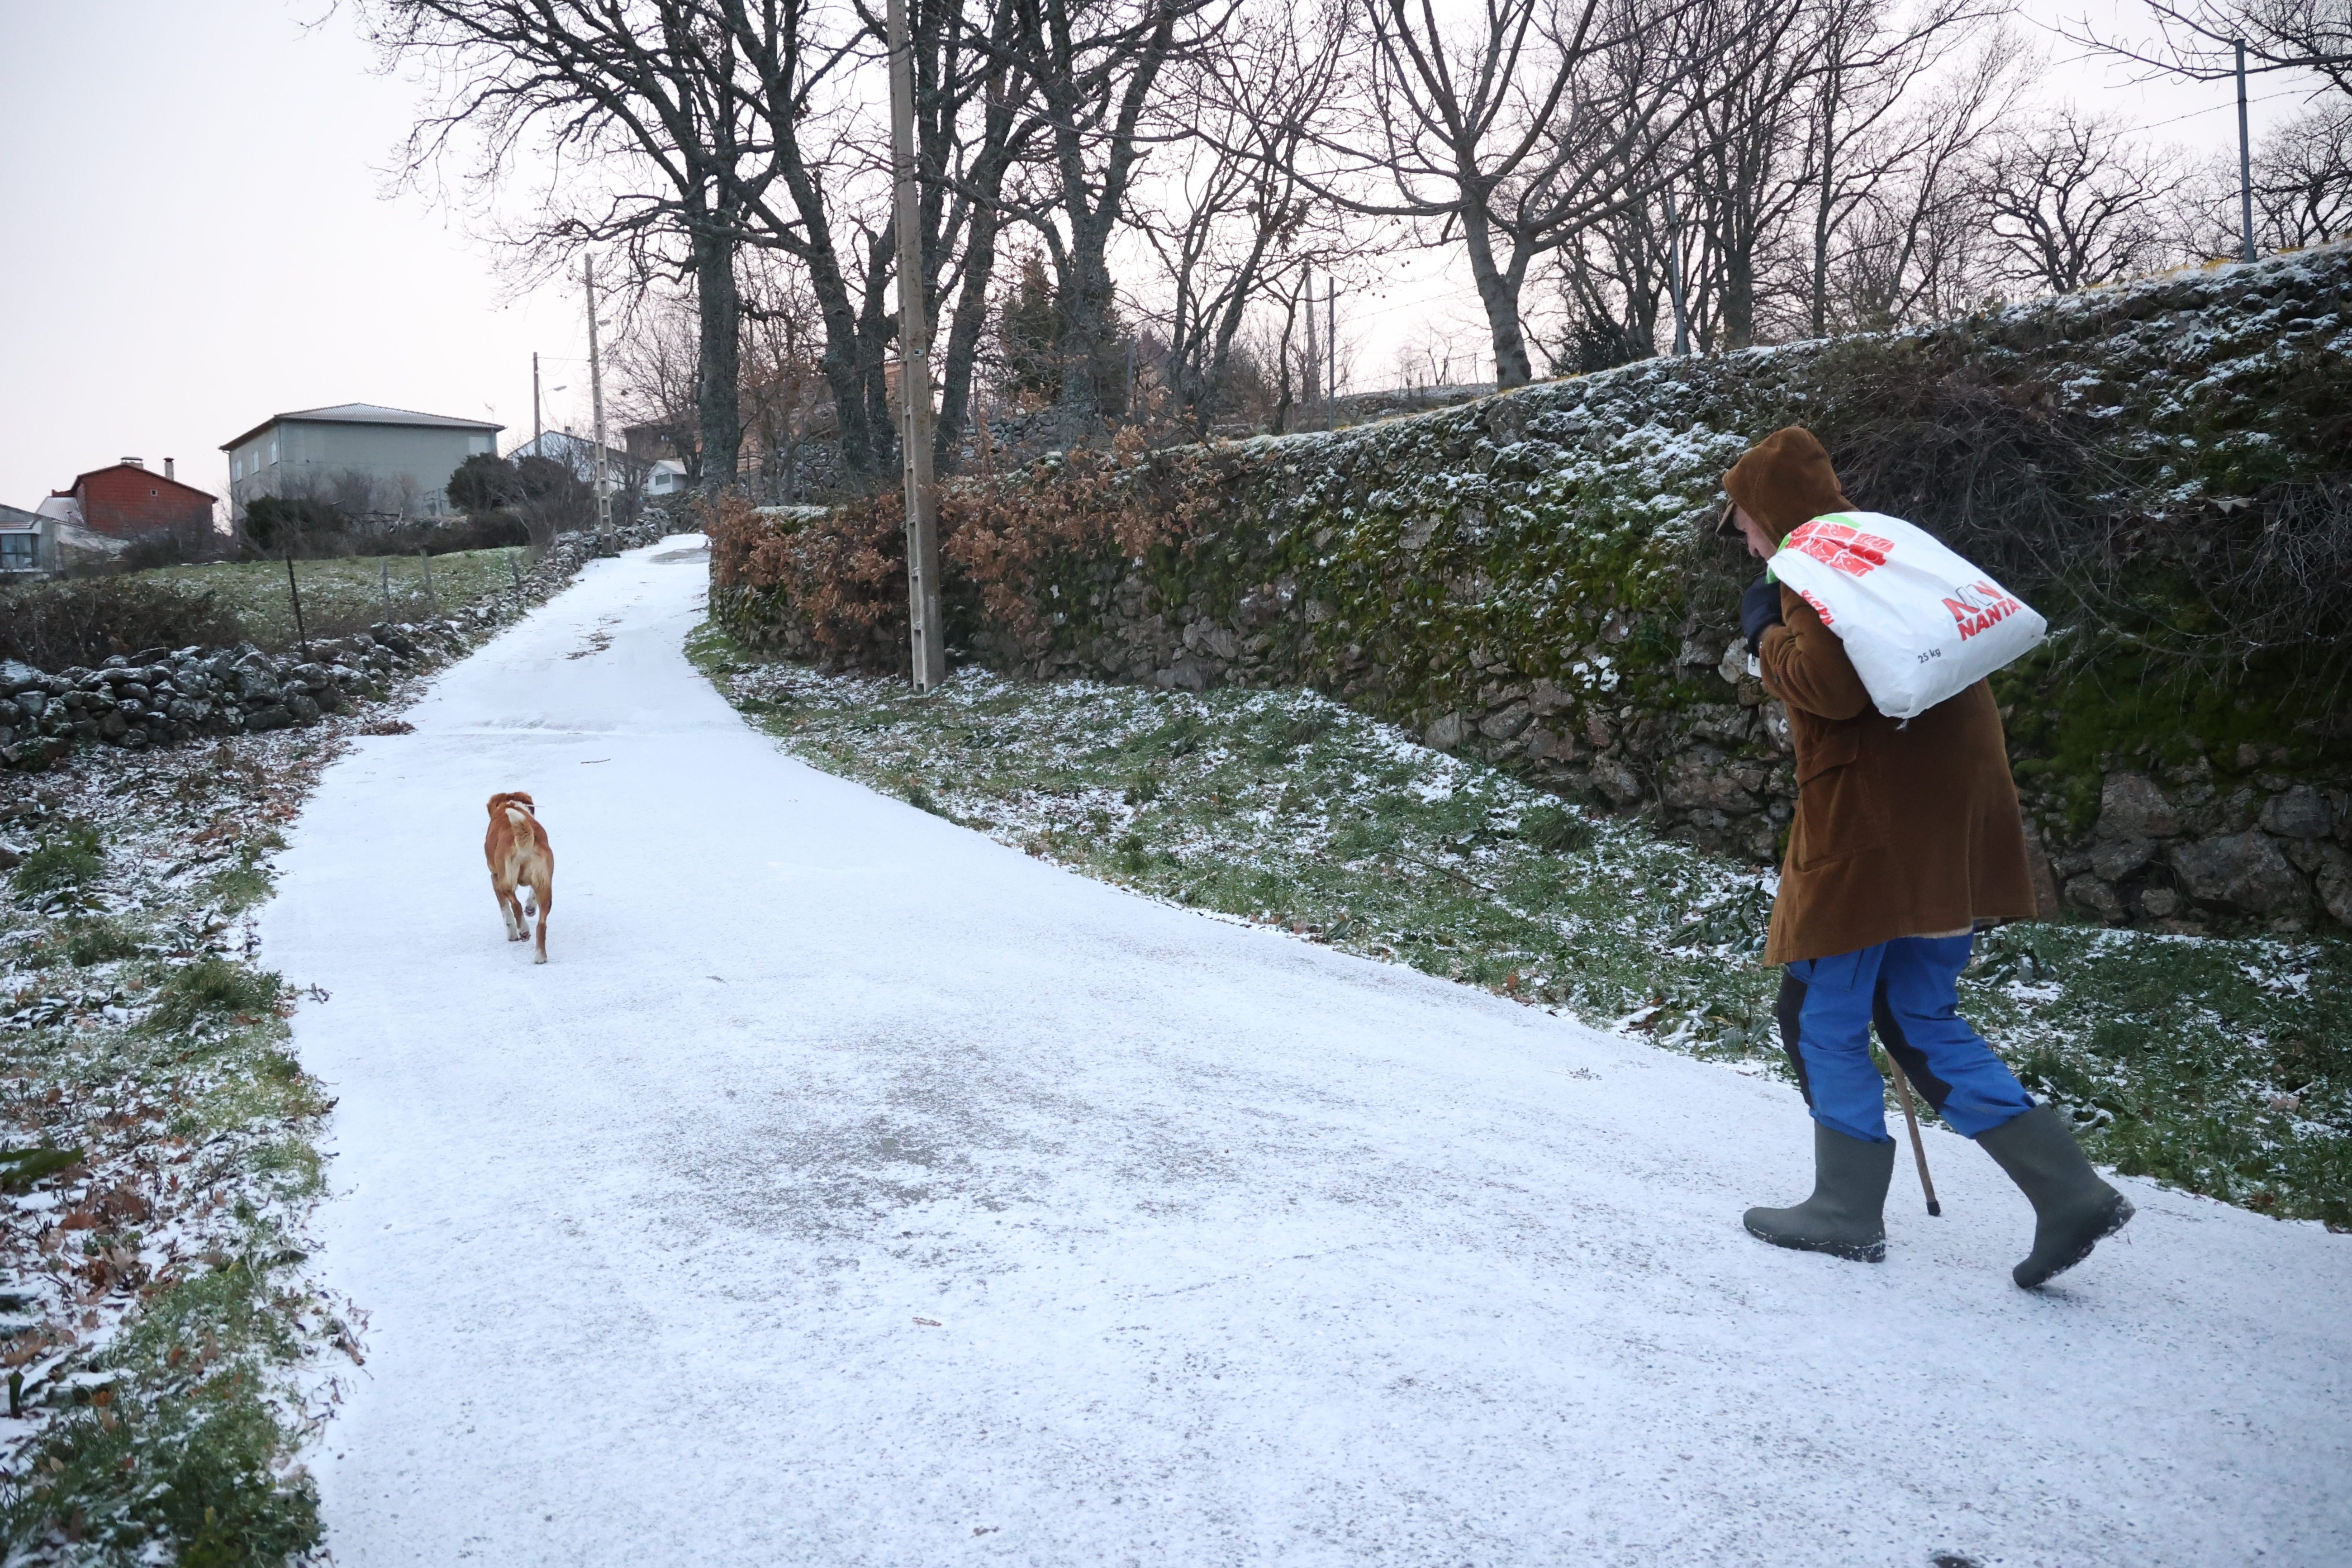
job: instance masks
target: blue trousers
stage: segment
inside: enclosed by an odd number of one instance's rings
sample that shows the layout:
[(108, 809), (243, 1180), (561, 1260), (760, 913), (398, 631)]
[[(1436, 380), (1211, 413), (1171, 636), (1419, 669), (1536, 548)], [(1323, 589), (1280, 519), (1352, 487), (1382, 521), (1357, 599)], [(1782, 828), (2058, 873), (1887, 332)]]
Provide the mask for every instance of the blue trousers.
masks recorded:
[(2017, 1079), (1958, 1012), (1956, 981), (1972, 952), (1972, 935), (1896, 939), (1853, 952), (1787, 964), (1776, 1009), (1780, 1035), (1812, 1115), (1820, 1123), (1847, 1136), (1871, 1142), (1890, 1142), (1885, 1123), (1885, 1081), (1870, 1056), (1871, 1026), (1914, 1086), (1956, 1131), (1972, 1138), (2032, 1109), (2034, 1103)]

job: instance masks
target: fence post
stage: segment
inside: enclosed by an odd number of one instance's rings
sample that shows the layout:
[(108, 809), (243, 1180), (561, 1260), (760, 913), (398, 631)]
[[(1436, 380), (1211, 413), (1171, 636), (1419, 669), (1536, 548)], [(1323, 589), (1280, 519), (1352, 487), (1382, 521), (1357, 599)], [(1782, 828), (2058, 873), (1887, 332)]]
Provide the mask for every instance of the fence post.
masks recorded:
[(298, 642), (300, 647), (305, 663), (310, 662), (310, 658), (299, 601), (299, 591), (290, 547), (290, 538), (285, 555), (292, 610), (298, 635)]
[(423, 578), (428, 618), (438, 619), (437, 603), (433, 587), (428, 550), (420, 545), (419, 553), (423, 570)]

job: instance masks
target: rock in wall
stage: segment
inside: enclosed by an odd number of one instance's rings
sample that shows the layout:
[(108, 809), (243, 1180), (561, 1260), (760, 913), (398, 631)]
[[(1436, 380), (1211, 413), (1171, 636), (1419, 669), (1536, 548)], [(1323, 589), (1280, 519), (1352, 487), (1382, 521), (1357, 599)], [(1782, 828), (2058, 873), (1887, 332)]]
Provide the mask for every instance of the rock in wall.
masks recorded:
[[(2222, 680), (2149, 653), (2154, 637), (2095, 595), (2112, 585), (2057, 557), (2139, 527), (2131, 591), (2193, 593), (2207, 546), (2262, 531), (2313, 495), (2352, 497), (2352, 251), (2340, 247), (2245, 266), (2210, 268), (2032, 304), (1925, 331), (1637, 363), (1417, 416), (1331, 432), (1129, 455), (1055, 457), (1005, 479), (950, 488), (940, 503), (966, 653), (1038, 678), (1087, 676), (1187, 689), (1307, 684), (1411, 727), (1433, 746), (1478, 754), (1550, 785), (1649, 815), (1664, 831), (1766, 861), (1777, 857), (1796, 794), (1785, 717), (1745, 670), (1735, 602), (1756, 567), (1709, 537), (1723, 469), (1771, 428), (1803, 422), (1827, 440), (1856, 504), (1914, 518), (1990, 566), (2079, 596), (2042, 605), (2062, 629), (2046, 649), (1996, 679), (2049, 909), (2193, 931), (2208, 921), (2352, 921), (2346, 722), (2294, 664), (2258, 648)], [(730, 587), (713, 604), (745, 634), (799, 653), (819, 653), (789, 597)], [(1087, 521), (1124, 506), (1120, 527)]]

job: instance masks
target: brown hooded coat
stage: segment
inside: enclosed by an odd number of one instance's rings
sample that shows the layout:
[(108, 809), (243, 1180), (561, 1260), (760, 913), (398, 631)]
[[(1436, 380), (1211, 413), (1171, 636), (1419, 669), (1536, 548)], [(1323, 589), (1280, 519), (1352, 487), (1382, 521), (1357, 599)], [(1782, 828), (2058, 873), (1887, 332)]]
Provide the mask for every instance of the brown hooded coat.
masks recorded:
[[(1999, 711), (1984, 680), (1903, 724), (1876, 711), (1840, 640), (1801, 598), (1782, 587), (1783, 625), (1767, 627), (1757, 650), (1764, 685), (1788, 709), (1799, 795), (1764, 961), (1775, 964), (1847, 952), (1900, 937), (1958, 932), (1980, 921), (2031, 917), (2036, 910), (2020, 812)], [(1752, 448), (1724, 478), (1725, 490), (1775, 541), (1818, 515), (1849, 510), (1825, 450), (1808, 431), (1790, 426)]]

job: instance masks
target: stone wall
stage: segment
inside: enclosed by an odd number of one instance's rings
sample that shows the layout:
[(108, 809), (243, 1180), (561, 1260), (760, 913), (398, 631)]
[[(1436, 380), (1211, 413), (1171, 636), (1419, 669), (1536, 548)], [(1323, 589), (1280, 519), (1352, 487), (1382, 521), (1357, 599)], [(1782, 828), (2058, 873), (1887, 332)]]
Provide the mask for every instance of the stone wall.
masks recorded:
[(446, 657), (454, 657), (562, 588), (587, 560), (659, 539), (669, 528), (658, 515), (635, 528), (603, 536), (562, 534), (524, 577), (520, 593), (501, 592), (439, 621), (380, 625), (356, 637), (310, 640), (307, 653), (268, 654), (249, 643), (226, 648), (152, 649), (109, 658), (101, 668), (45, 672), (17, 661), (0, 661), (0, 766), (37, 770), (73, 746), (103, 744), (134, 750), (310, 724), (358, 702), (381, 699), (395, 679)]
[[(1059, 508), (1060, 532), (1023, 548), (1029, 614), (1007, 620), (977, 591), (958, 595), (963, 654), (1039, 678), (1094, 677), (1180, 688), (1309, 685), (1411, 728), (1433, 747), (1478, 754), (1540, 783), (1648, 816), (1664, 831), (1766, 862), (1778, 858), (1796, 794), (1785, 717), (1747, 672), (1735, 626), (1738, 590), (1755, 569), (1707, 538), (1721, 472), (1754, 439), (1786, 422), (1812, 426), (1842, 461), (1878, 441), (1880, 474), (1905, 473), (1884, 457), (1887, 387), (1919, 403), (1899, 438), (1934, 446), (1948, 419), (1988, 418), (2012, 475), (2056, 509), (2117, 518), (2224, 519), (2315, 478), (2340, 483), (2352, 422), (2352, 251), (2339, 248), (2044, 301), (1926, 331), (1642, 363), (1356, 428), (1121, 458), (1130, 512), (1185, 517), (1145, 549), (1066, 522), (1102, 502), (1104, 459), (1055, 459), (942, 497), (946, 529), (1003, 528), (1008, 500)], [(2256, 920), (2285, 930), (2352, 919), (2349, 723), (2298, 700), (2291, 681), (2256, 669), (2231, 684), (2167, 681), (2099, 624), (2060, 616), (2053, 643), (1997, 679), (2046, 910), (2186, 931)], [(1854, 500), (1965, 539), (1969, 510), (2002, 498), (1948, 493), (1937, 475), (1966, 470), (1977, 455), (1963, 448), (1900, 493), (1855, 492)], [(791, 603), (739, 593), (723, 612), (776, 624), (737, 629), (793, 647)]]

